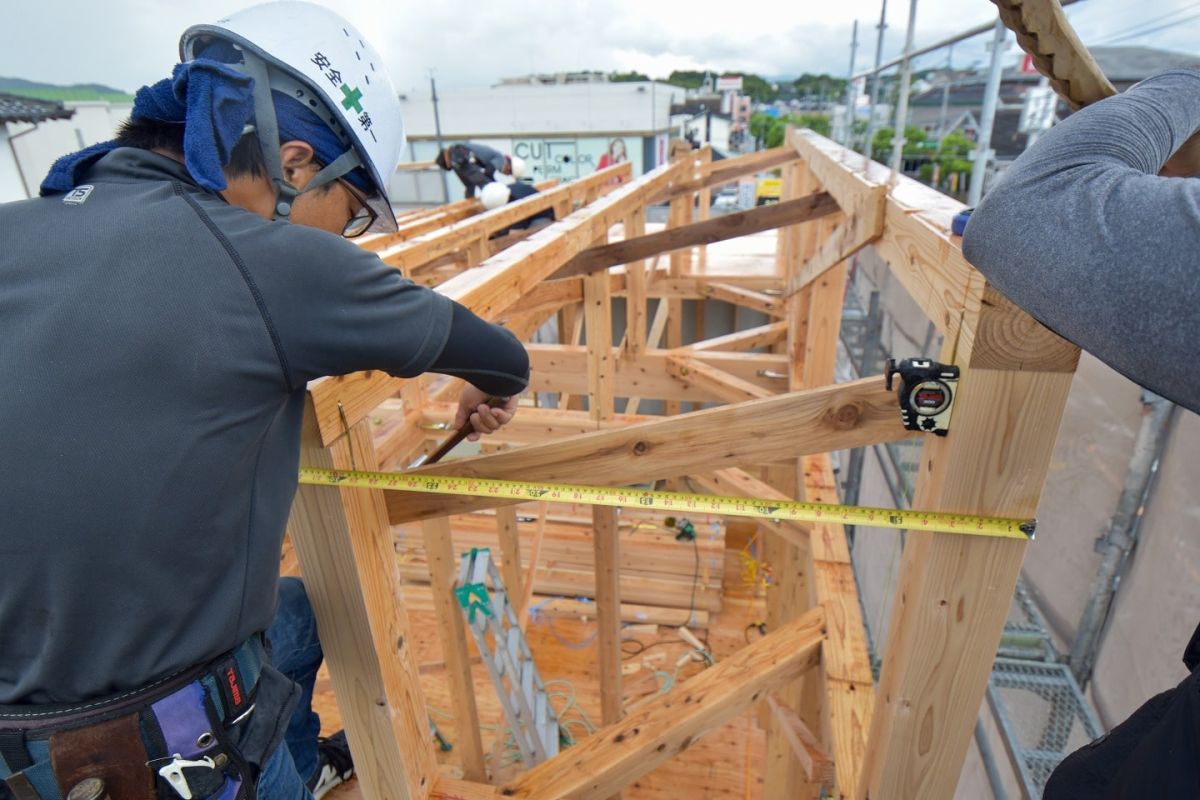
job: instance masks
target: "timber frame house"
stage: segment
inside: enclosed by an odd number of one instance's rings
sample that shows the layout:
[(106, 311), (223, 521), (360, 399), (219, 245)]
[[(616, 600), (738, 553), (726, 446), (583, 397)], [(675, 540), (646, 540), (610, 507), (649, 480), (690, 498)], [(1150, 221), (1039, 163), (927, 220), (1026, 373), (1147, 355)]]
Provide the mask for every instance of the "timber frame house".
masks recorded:
[[(527, 340), (556, 313), (563, 342), (530, 345), (534, 391), (587, 397), (587, 410), (524, 407), (496, 439), (513, 447), (416, 469), (420, 473), (617, 486), (686, 477), (716, 494), (838, 502), (829, 452), (920, 436), (902, 427), (895, 397), (880, 375), (834, 384), (834, 370), (849, 257), (870, 244), (945, 338), (940, 360), (962, 368), (949, 437), (924, 437), (914, 508), (1009, 517), (1034, 517), (1079, 352), (1010, 303), (965, 261), (949, 227), (961, 204), (807, 130), (790, 130), (784, 146), (729, 160), (710, 162), (708, 151), (672, 147), (672, 161), (634, 180), (624, 164), (485, 213), (469, 200), (401, 218), (401, 231), (365, 243), (388, 263)], [(313, 603), (364, 797), (381, 800), (609, 798), (719, 725), (755, 707), (768, 730), (763, 797), (894, 798), (946, 799), (953, 796), (1025, 551), (1023, 540), (908, 532), (878, 686), (874, 684), (846, 537), (839, 524), (759, 523), (775, 579), (768, 596), (767, 636), (628, 713), (622, 706), (616, 509), (593, 510), (603, 728), (562, 753), (494, 787), (486, 783), (463, 619), (452, 592), (459, 554), (452, 551), (448, 516), (496, 505), (483, 499), (301, 485), (288, 527)], [(428, 422), (445, 422), (454, 406), (446, 384), (373, 372), (325, 379), (310, 384), (302, 465), (341, 469), (398, 469), (430, 447)], [(390, 525), (420, 521), (453, 704), (466, 779), (445, 779), (439, 773), (414, 657)], [(779, 229), (774, 277), (711, 280), (693, 263), (694, 247), (767, 229)], [(684, 346), (681, 307), (684, 300), (718, 299), (764, 312), (773, 322)], [(711, 189), (772, 167), (783, 170), (782, 202), (707, 220)], [(498, 551), (505, 565), (520, 564), (512, 506), (497, 509)], [(619, 397), (664, 400), (665, 416), (617, 413)], [(401, 410), (402, 423), (377, 437), (370, 416), (382, 403)], [(557, 221), (533, 232), (501, 233), (520, 220), (549, 208)], [(646, 235), (646, 206), (667, 201), (670, 209), (666, 230)], [(626, 298), (625, 328), (614, 343), (612, 297)], [(647, 320), (647, 298), (662, 298), (655, 321)], [(680, 403), (720, 404), (680, 415)], [(620, 223), (624, 239), (609, 244), (609, 230)], [(521, 585), (515, 566), (505, 580)]]

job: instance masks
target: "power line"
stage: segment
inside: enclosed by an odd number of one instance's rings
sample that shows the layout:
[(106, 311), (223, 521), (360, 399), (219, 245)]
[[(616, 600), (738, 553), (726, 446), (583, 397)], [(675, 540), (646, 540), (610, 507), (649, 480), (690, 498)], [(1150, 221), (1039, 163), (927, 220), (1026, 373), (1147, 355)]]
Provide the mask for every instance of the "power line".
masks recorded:
[(1193, 18), (1195, 16), (1182, 20), (1175, 20), (1162, 26), (1148, 30), (1141, 29), (1200, 6), (1200, 2), (1195, 2), (1161, 15), (1136, 23), (1124, 32), (1111, 36), (1091, 46), (1101, 46), (1117, 41), (1154, 32), (1162, 28), (1181, 23)]
[(1129, 32), (1104, 41), (1092, 46), (1101, 46), (1115, 43), (1151, 34), (1161, 30), (1185, 23), (1193, 20), (1200, 19), (1200, 14), (1193, 14), (1191, 16), (1169, 22), (1147, 29)]

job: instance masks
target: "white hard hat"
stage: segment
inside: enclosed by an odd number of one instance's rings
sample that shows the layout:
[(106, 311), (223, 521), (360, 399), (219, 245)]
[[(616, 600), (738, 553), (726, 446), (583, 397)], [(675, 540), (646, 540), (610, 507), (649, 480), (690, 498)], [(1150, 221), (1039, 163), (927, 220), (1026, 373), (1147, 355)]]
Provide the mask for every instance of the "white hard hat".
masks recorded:
[(499, 182), (491, 182), (484, 186), (481, 191), (480, 196), (481, 201), (486, 210), (491, 210), (497, 208), (505, 204), (509, 201), (511, 194), (509, 187)]
[(511, 173), (514, 178), (519, 179), (524, 177), (526, 165), (524, 159), (516, 156), (510, 156), (510, 165)]
[(396, 231), (396, 221), (387, 198), (388, 180), (399, 162), (405, 142), (399, 99), (379, 54), (351, 24), (327, 8), (297, 0), (287, 0), (249, 7), (213, 23), (189, 27), (180, 40), (181, 59), (191, 61), (209, 40), (218, 39), (232, 43), (244, 53), (244, 71), (256, 79), (255, 98), (256, 127), (281, 197), (277, 213), (286, 218), (295, 191), (280, 183), (277, 129), (269, 91), (259, 92), (260, 83), (310, 105), (347, 146), (347, 154), (325, 167), (310, 186), (334, 180), (361, 165), (376, 186), (376, 195), (369, 203), (378, 215), (371, 232)]

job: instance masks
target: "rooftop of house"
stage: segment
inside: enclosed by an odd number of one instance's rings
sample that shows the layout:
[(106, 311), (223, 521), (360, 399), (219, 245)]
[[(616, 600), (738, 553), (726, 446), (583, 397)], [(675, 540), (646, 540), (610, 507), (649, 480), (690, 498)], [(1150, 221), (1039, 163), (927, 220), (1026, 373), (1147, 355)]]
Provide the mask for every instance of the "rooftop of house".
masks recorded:
[(74, 110), (65, 108), (62, 102), (38, 99), (12, 94), (0, 93), (0, 123), (13, 122), (35, 123), (49, 120), (68, 119), (73, 116)]

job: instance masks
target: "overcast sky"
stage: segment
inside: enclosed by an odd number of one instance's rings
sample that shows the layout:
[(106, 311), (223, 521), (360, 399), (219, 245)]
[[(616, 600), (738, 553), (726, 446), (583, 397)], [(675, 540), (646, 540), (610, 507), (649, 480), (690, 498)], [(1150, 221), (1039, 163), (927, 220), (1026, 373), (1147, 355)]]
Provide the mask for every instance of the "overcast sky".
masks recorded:
[[(637, 70), (662, 78), (674, 69), (733, 69), (774, 76), (813, 72), (847, 73), (852, 21), (859, 20), (858, 70), (873, 64), (880, 0), (760, 0), (753, 2), (694, 0), (344, 0), (317, 0), (336, 9), (365, 32), (382, 54), (400, 91), (426, 85), (432, 68), (441, 87), (488, 86), (503, 77), (530, 73), (588, 69)], [(248, 0), (5, 0), (0, 33), (0, 75), (63, 84), (95, 82), (130, 91), (168, 75), (177, 58), (178, 35), (188, 24), (207, 22), (253, 3)], [(1141, 44), (1200, 55), (1200, 3), (1195, 0), (1082, 0), (1066, 10), (1085, 44)], [(915, 42), (918, 47), (995, 18), (994, 6), (986, 0), (919, 0)], [(909, 9), (908, 0), (889, 0), (884, 48), (885, 61), (902, 50)], [(955, 47), (954, 66), (965, 67), (985, 59), (985, 35)], [(921, 65), (945, 64), (945, 51), (925, 57)], [(1016, 59), (1016, 46), (1010, 35), (1010, 59)]]

